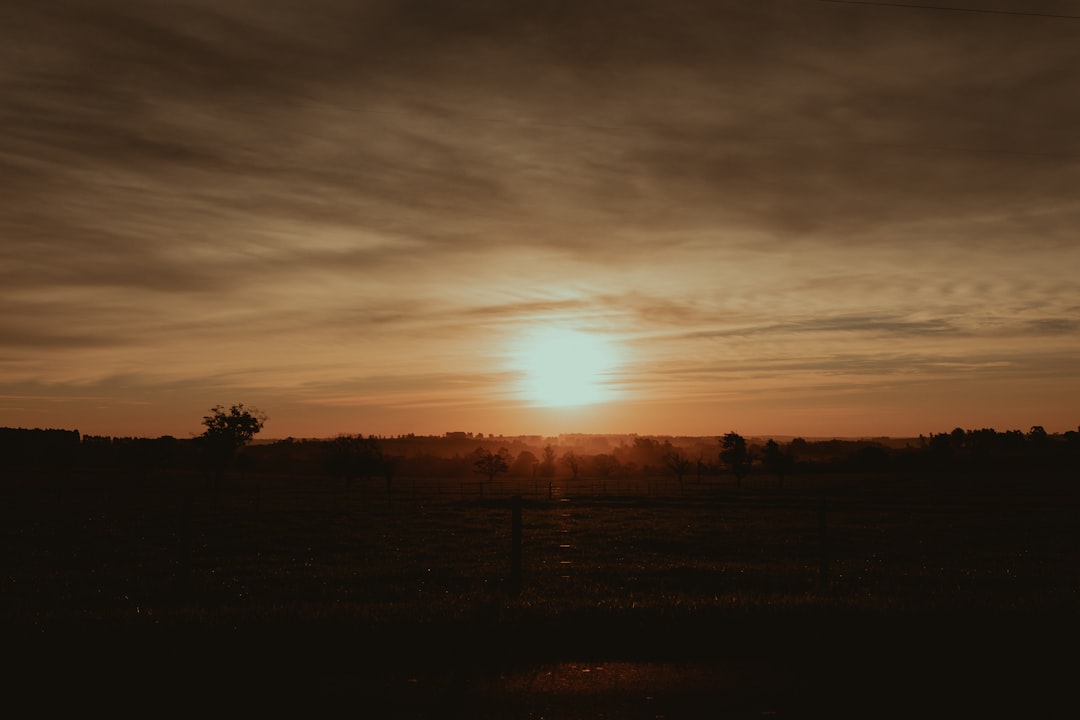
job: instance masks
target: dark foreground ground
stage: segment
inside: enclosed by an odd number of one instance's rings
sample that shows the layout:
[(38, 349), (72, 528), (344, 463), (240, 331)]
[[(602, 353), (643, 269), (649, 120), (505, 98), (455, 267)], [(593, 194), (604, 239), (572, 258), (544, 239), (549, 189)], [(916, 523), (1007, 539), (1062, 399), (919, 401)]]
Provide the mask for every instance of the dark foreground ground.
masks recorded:
[(562, 718), (893, 717), (1072, 716), (1076, 703), (1076, 632), (1056, 618), (981, 615), (977, 617), (823, 617), (813, 612), (801, 617), (764, 612), (756, 616), (670, 627), (655, 619), (598, 622), (497, 627), (397, 628), (380, 633), (324, 624), (258, 624), (238, 629), (158, 629), (58, 628), (41, 634), (9, 636), (5, 651), (16, 664), (6, 677), (6, 697), (28, 703), (38, 714), (95, 709), (121, 715), (164, 711), (242, 713), (288, 710), (322, 715), (343, 712), (362, 717)]
[[(1070, 716), (1075, 712), (1080, 584), (1076, 493), (1065, 483), (894, 478), (793, 479), (782, 489), (763, 483), (743, 488), (654, 482), (545, 487), (506, 483), (479, 494), (459, 481), (403, 481), (391, 499), (376, 487), (345, 488), (325, 479), (247, 477), (208, 491), (194, 477), (83, 477), (13, 478), (3, 484), (4, 582), (0, 603), (8, 668), (2, 686), (8, 700), (44, 713), (99, 710), (116, 714), (296, 712), (374, 717), (563, 718), (883, 717)], [(510, 572), (511, 493), (523, 493), (523, 574), (517, 587)]]

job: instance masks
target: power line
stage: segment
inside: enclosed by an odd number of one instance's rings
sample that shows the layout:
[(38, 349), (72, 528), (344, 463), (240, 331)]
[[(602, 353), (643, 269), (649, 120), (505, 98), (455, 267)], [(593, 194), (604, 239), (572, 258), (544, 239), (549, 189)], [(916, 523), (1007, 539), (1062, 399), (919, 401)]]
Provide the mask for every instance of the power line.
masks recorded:
[(890, 2), (880, 2), (868, 0), (815, 0), (816, 2), (825, 3), (891, 7), (974, 13), (1051, 18), (1064, 19), (1080, 19), (1080, 15), (1073, 15), (1020, 11), (998, 10), (979, 8), (928, 5), (908, 3)]

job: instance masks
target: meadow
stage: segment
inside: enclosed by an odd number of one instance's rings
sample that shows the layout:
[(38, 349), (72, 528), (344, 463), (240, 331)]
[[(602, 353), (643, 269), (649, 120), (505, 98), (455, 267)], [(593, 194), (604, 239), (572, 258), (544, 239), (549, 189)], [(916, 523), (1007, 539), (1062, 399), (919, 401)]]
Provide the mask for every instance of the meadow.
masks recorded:
[[(221, 688), (270, 684), (317, 688), (320, 698), (344, 692), (423, 711), (497, 679), (569, 662), (644, 663), (741, 670), (759, 666), (772, 683), (768, 698), (825, 694), (825, 667), (858, 679), (859, 692), (877, 692), (904, 667), (938, 679), (945, 670), (973, 685), (992, 677), (1030, 680), (1056, 645), (1070, 642), (1080, 589), (1076, 493), (1070, 484), (1016, 479), (817, 475), (789, 477), (781, 489), (772, 476), (753, 476), (738, 490), (730, 478), (677, 481), (669, 477), (554, 479), (501, 478), (490, 484), (463, 478), (400, 477), (389, 495), (381, 482), (346, 484), (324, 476), (229, 475), (221, 487), (208, 489), (199, 474), (22, 474), (3, 484), (4, 589), (0, 605), (10, 638), (21, 638), (25, 651), (86, 673), (99, 646), (121, 647), (142, 687), (165, 688), (174, 674), (197, 668)], [(521, 578), (511, 573), (512, 496), (521, 496)]]

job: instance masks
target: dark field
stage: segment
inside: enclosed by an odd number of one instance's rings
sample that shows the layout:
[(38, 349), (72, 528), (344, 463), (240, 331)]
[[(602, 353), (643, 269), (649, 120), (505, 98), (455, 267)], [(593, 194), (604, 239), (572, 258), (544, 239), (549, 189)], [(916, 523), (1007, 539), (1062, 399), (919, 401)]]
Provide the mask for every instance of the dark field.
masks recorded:
[[(4, 581), (0, 611), (22, 670), (8, 676), (11, 689), (39, 693), (45, 705), (77, 698), (114, 707), (145, 702), (326, 706), (352, 702), (353, 714), (374, 717), (739, 717), (766, 714), (969, 715), (975, 710), (1043, 707), (1066, 698), (1077, 669), (1075, 624), (1080, 590), (1076, 494), (1071, 485), (1024, 479), (849, 477), (792, 477), (782, 490), (760, 476), (739, 492), (725, 479), (679, 486), (673, 479), (555, 481), (550, 499), (546, 482), (503, 480), (483, 489), (474, 481), (402, 478), (390, 497), (379, 483), (350, 487), (326, 478), (235, 476), (211, 491), (195, 476), (161, 474), (149, 477), (14, 477), (3, 486)], [(511, 575), (511, 496), (523, 494), (521, 587)]]

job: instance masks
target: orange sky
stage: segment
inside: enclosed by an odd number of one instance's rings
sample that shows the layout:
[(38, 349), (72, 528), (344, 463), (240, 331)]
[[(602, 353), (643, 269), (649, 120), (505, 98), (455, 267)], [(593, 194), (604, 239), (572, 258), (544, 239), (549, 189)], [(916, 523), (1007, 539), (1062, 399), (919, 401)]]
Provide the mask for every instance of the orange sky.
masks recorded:
[[(67, 1), (6, 9), (0, 37), (0, 426), (77, 428), (89, 434), (189, 436), (211, 405), (243, 402), (265, 410), (269, 437), (464, 431), (489, 433), (636, 432), (644, 434), (913, 435), (965, 427), (1075, 429), (1080, 421), (1080, 144), (1080, 50), (1074, 21), (790, 0), (648, 3), (539, 4), (334, 1), (141, 4)], [(604, 339), (611, 358), (594, 380), (607, 393), (602, 404), (546, 409), (522, 392), (522, 338), (543, 329)], [(1039, 11), (1064, 13), (1080, 6), (1043, 2)]]

